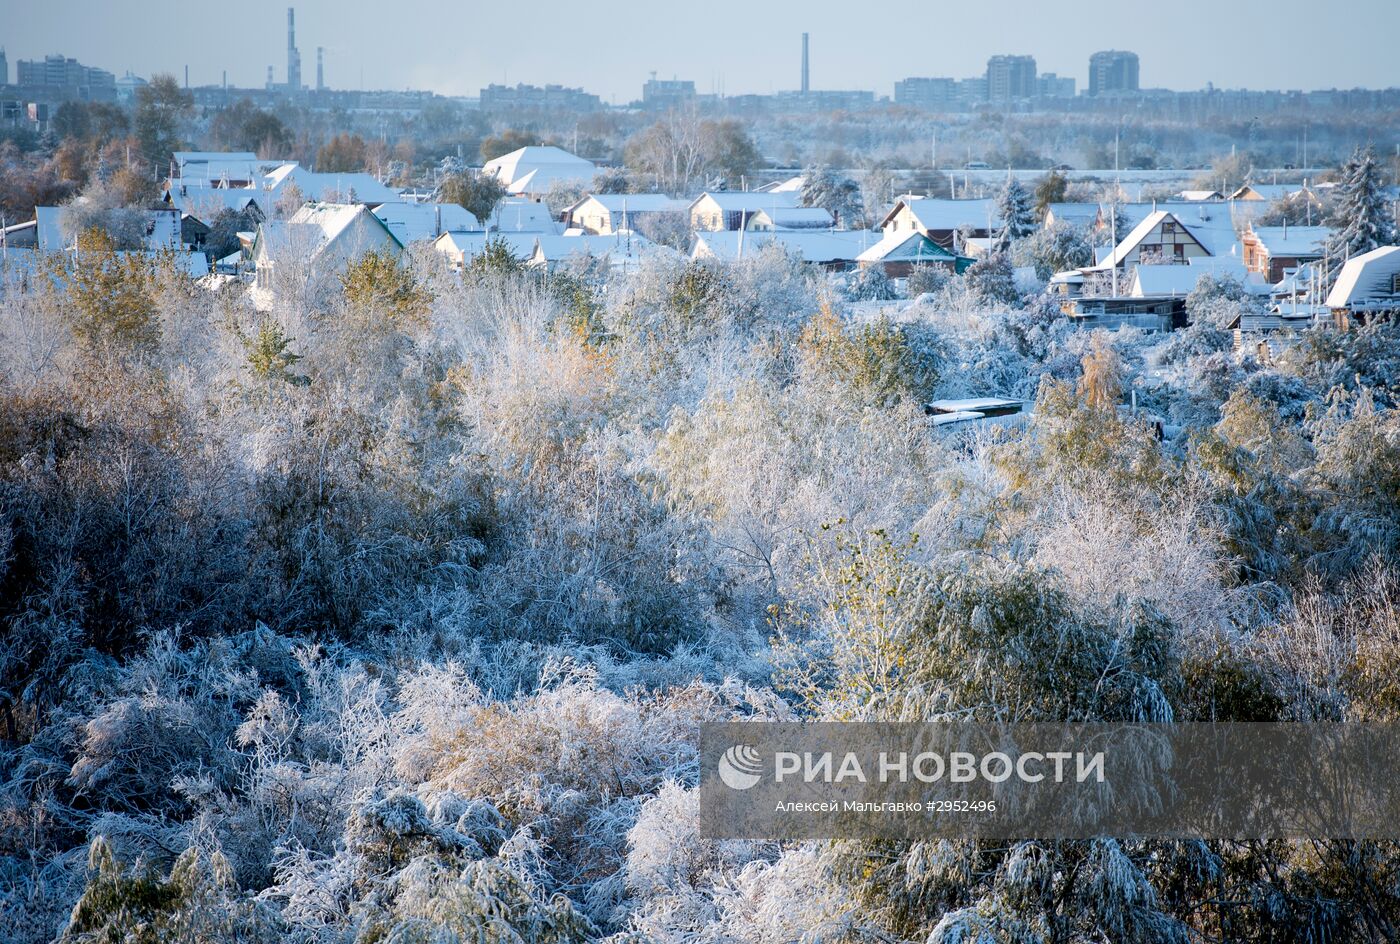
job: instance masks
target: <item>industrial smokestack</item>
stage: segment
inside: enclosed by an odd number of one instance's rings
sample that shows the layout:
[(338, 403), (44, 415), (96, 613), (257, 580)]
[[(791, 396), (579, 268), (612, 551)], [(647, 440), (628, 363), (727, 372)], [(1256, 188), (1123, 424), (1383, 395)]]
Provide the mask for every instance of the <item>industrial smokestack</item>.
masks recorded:
[(317, 47), (317, 59), (316, 88), (318, 92), (324, 90), (323, 55), (324, 50), (323, 47)]
[(298, 92), (301, 88), (300, 57), (295, 42), (295, 25), (294, 8), (289, 7), (287, 14), (287, 88), (288, 92)]
[(809, 72), (809, 34), (805, 32), (802, 35), (802, 55), (801, 78), (801, 92), (805, 95), (810, 91)]

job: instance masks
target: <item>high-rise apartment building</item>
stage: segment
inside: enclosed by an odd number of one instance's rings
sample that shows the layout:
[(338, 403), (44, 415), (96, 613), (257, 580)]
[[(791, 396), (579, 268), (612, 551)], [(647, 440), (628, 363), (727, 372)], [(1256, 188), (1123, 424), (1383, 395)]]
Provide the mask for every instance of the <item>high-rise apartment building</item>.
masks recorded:
[(1091, 96), (1106, 92), (1135, 92), (1139, 90), (1139, 58), (1136, 53), (1125, 51), (1109, 50), (1094, 53), (1090, 58), (1088, 92)]
[(986, 72), (988, 101), (1002, 103), (1035, 97), (1037, 93), (1037, 71), (1035, 57), (1020, 55), (998, 55), (989, 59)]

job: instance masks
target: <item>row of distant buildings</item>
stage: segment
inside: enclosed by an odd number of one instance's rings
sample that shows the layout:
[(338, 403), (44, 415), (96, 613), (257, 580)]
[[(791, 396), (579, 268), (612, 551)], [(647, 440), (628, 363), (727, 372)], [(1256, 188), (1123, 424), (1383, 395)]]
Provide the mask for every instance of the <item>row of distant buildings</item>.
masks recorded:
[[(317, 173), (294, 162), (263, 161), (251, 153), (176, 153), (161, 208), (148, 208), (145, 243), (131, 252), (173, 259), (187, 274), (212, 286), (243, 285), (261, 305), (305, 282), (308, 270), (330, 276), (368, 250), (398, 254), (414, 244), (430, 246), (459, 271), (501, 243), (525, 265), (548, 268), (585, 261), (623, 272), (655, 257), (737, 261), (778, 248), (845, 285), (852, 272), (877, 269), (896, 281), (925, 266), (959, 274), (999, 246), (1007, 225), (995, 201), (899, 196), (874, 229), (854, 229), (829, 209), (802, 205), (803, 178), (775, 182), (757, 191), (714, 191), (678, 195), (585, 193), (574, 204), (552, 211), (541, 196), (562, 181), (588, 186), (596, 165), (556, 147), (531, 145), (489, 162), (477, 172), (497, 178), (508, 194), (485, 219), (429, 194), (394, 189), (368, 174)], [(1093, 262), (1042, 279), (1029, 270), (1017, 270), (1025, 291), (1047, 291), (1074, 326), (1170, 331), (1190, 323), (1185, 299), (1205, 277), (1235, 279), (1259, 304), (1242, 307), (1234, 327), (1237, 350), (1266, 358), (1310, 329), (1348, 329), (1371, 318), (1400, 313), (1400, 247), (1386, 247), (1346, 260), (1328, 259), (1331, 230), (1323, 226), (1262, 226), (1254, 222), (1263, 209), (1282, 199), (1323, 209), (1328, 184), (1250, 184), (1224, 196), (1220, 191), (1183, 191), (1170, 200), (1109, 206), (1091, 201), (1050, 203), (1043, 225), (1071, 224), (1093, 245)], [(43, 255), (63, 254), (75, 263), (80, 250), (58, 207), (35, 207), (35, 219), (6, 227), (0, 237), (0, 293), (29, 290)], [(227, 212), (237, 213), (237, 249), (212, 235)], [(1344, 261), (1334, 285), (1326, 275)], [(1400, 205), (1400, 190), (1386, 194)]]
[[(1076, 97), (1076, 78), (1052, 73), (1038, 73), (1035, 57), (1027, 55), (999, 55), (989, 58), (984, 75), (961, 79), (934, 77), (912, 77), (896, 82), (894, 89), (894, 103), (940, 111), (970, 110), (983, 103), (1005, 104), (1034, 99), (1063, 99)], [(1134, 52), (1109, 50), (1092, 54), (1089, 65), (1089, 83), (1085, 93), (1091, 96), (1131, 94), (1140, 91), (1139, 58)]]
[(59, 90), (62, 97), (96, 101), (119, 100), (130, 96), (134, 88), (145, 85), (146, 81), (128, 73), (120, 79), (108, 70), (86, 65), (73, 58), (58, 54), (46, 55), (43, 59), (18, 60), (12, 83), (6, 51), (0, 46), (0, 87), (12, 86), (19, 90), (31, 90), (41, 92)]

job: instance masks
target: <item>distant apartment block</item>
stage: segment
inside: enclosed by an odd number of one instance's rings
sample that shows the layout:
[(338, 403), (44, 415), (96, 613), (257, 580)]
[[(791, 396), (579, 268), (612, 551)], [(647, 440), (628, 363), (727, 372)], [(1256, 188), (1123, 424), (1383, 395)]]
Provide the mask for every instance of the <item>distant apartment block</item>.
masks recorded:
[(998, 55), (989, 59), (986, 72), (987, 98), (990, 102), (1002, 103), (1033, 98), (1037, 96), (1036, 65), (1035, 57), (1023, 55)]
[(480, 107), (483, 111), (504, 110), (533, 110), (594, 111), (603, 108), (600, 98), (579, 88), (568, 88), (557, 85), (538, 86), (519, 84), (513, 87), (493, 84), (480, 91)]
[(955, 110), (958, 106), (958, 83), (952, 78), (911, 77), (895, 82), (893, 100), (897, 104), (937, 111)]
[(1076, 79), (1068, 76), (1059, 76), (1055, 73), (1041, 73), (1037, 79), (1038, 94), (1042, 98), (1073, 98), (1076, 93)]
[(1134, 52), (1110, 50), (1097, 52), (1090, 57), (1088, 95), (1095, 96), (1103, 93), (1120, 92), (1135, 92), (1139, 90), (1139, 56)]
[(658, 80), (654, 75), (643, 85), (642, 102), (644, 109), (662, 111), (685, 106), (693, 102), (696, 97), (695, 82), (688, 80)]
[(58, 55), (50, 55), (41, 60), (18, 60), (16, 85), (37, 87), (87, 89), (115, 89), (115, 76), (110, 72), (97, 68), (84, 66), (74, 59)]
[(8, 63), (4, 48), (0, 46), (0, 86), (9, 85), (9, 78)]
[(958, 81), (958, 95), (963, 104), (967, 108), (986, 102), (988, 98), (988, 81), (986, 75), (963, 78)]

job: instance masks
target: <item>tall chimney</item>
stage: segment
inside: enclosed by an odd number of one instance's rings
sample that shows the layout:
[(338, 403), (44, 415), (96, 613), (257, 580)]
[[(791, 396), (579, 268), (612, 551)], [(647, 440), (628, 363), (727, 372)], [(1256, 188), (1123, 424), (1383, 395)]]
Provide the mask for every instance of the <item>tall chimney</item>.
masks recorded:
[(294, 8), (289, 6), (287, 14), (287, 91), (292, 92), (297, 92), (301, 90), (300, 56), (295, 43), (295, 29)]
[(320, 91), (324, 90), (323, 56), (324, 48), (317, 46), (317, 53), (316, 90)]
[(801, 79), (801, 92), (805, 95), (810, 91), (809, 74), (809, 34), (805, 32), (802, 35), (802, 56)]

